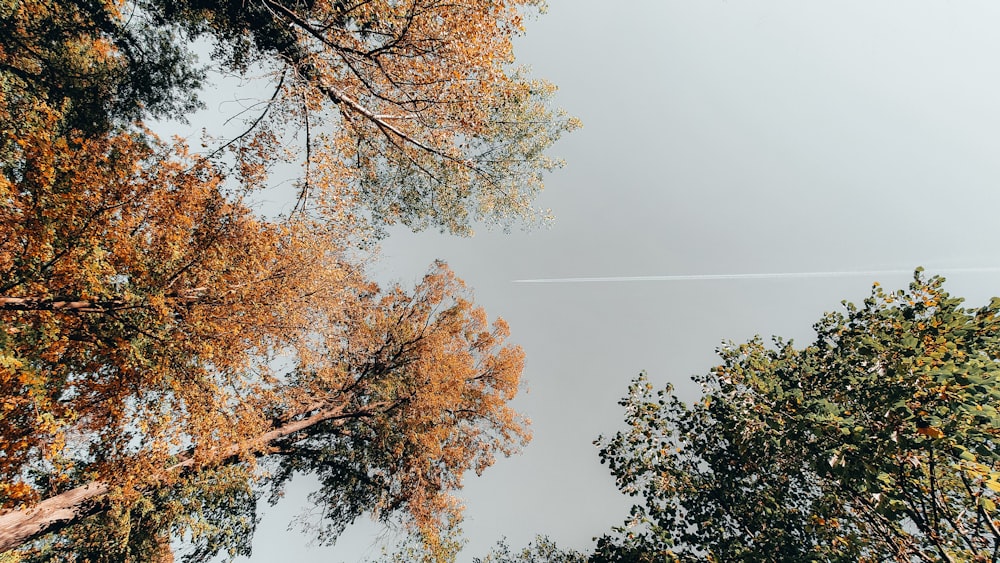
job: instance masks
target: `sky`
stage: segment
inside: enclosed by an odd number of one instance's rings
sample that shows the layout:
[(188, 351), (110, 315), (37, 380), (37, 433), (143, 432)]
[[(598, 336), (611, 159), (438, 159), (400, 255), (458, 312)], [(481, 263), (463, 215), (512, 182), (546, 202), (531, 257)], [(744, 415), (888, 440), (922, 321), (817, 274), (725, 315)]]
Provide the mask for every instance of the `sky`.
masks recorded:
[[(683, 0), (550, 0), (547, 14), (527, 22), (527, 35), (517, 42), (518, 61), (560, 87), (556, 103), (581, 119), (584, 127), (560, 141), (551, 153), (566, 159), (566, 167), (549, 176), (538, 204), (552, 209), (557, 220), (548, 228), (506, 233), (482, 229), (471, 239), (393, 229), (372, 272), (380, 279), (413, 285), (435, 259), (444, 259), (474, 290), (478, 304), (511, 323), (512, 340), (527, 352), (523, 392), (514, 405), (533, 420), (534, 438), (521, 455), (500, 460), (480, 477), (469, 475), (463, 493), (467, 546), (459, 561), (482, 555), (502, 536), (513, 546), (524, 546), (537, 534), (546, 534), (566, 548), (588, 549), (594, 538), (625, 519), (630, 502), (617, 492), (591, 441), (620, 427), (624, 412), (617, 404), (631, 379), (644, 369), (656, 385), (674, 382), (683, 398), (698, 396), (688, 378), (716, 365), (714, 350), (723, 343), (776, 334), (808, 343), (813, 323), (844, 300), (862, 300), (875, 280), (890, 288), (903, 287), (919, 264), (932, 274), (948, 270), (948, 290), (977, 306), (1000, 292), (998, 241), (1000, 118), (1000, 2), (903, 0)], [(378, 556), (386, 533), (364, 522), (347, 532), (334, 547), (309, 546), (309, 537), (287, 523), (304, 511), (310, 483), (302, 478), (277, 507), (265, 509), (251, 561), (351, 561)], [(515, 279), (661, 277), (655, 280), (519, 283)], [(857, 275), (772, 277), (761, 273), (865, 272)]]

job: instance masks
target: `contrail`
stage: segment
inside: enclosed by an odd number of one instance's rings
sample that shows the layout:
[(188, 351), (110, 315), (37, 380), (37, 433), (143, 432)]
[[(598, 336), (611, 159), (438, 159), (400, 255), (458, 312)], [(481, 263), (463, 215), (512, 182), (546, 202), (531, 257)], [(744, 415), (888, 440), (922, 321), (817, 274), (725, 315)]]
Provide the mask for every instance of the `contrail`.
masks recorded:
[[(905, 270), (832, 271), (822, 272), (741, 273), (727, 274), (695, 274), (681, 275), (635, 276), (583, 277), (528, 279), (511, 280), (515, 283), (598, 283), (604, 282), (691, 281), (726, 280), (821, 278), (877, 276), (907, 274), (913, 274), (913, 269)], [(983, 273), (1000, 272), (1000, 267), (980, 267), (978, 268), (952, 268), (938, 269), (931, 273)]]

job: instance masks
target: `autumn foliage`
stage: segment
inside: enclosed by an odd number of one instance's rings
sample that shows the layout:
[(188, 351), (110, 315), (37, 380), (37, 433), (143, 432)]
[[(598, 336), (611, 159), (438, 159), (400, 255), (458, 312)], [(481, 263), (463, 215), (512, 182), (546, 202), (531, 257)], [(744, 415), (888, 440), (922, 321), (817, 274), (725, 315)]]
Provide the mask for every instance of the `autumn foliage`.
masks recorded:
[[(19, 547), (24, 557), (46, 560), (145, 560), (169, 551), (169, 538), (186, 538), (195, 557), (248, 552), (261, 490), (277, 491), (296, 473), (313, 473), (323, 485), (316, 497), (330, 540), (363, 512), (387, 520), (400, 515), (431, 553), (445, 553), (440, 533), (457, 519), (461, 508), (449, 494), (461, 486), (463, 476), (517, 450), (528, 437), (525, 422), (507, 406), (518, 390), (523, 353), (504, 342), (509, 332), (501, 319), (491, 323), (447, 266), (437, 263), (414, 289), (380, 288), (365, 277), (364, 264), (372, 235), (394, 222), (467, 233), (473, 220), (535, 219), (529, 199), (541, 186), (538, 173), (557, 165), (542, 151), (573, 123), (545, 105), (552, 87), (511, 70), (511, 38), (521, 27), (521, 2), (307, 2), (48, 2), (0, 2), (0, 403), (0, 551)], [(233, 72), (261, 71), (272, 78), (273, 94), (243, 134), (196, 155), (180, 141), (163, 142), (136, 120), (155, 115), (181, 115), (192, 108), (200, 75), (183, 42), (200, 35), (215, 41), (214, 61)], [(283, 215), (266, 217), (254, 212), (254, 198), (276, 161), (301, 165), (296, 200)]]

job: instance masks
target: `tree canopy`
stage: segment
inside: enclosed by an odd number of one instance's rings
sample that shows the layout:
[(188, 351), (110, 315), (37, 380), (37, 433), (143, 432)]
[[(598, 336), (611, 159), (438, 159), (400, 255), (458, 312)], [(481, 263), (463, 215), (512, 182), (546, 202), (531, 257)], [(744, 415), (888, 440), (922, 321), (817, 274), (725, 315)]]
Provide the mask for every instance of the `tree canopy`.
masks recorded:
[[(505, 405), (517, 392), (522, 353), (502, 343), (508, 332), (501, 320), (489, 327), (484, 311), (473, 306), (462, 284), (440, 263), (411, 294), (399, 288), (380, 290), (349, 257), (350, 222), (265, 222), (222, 194), (220, 176), (206, 161), (153, 150), (152, 141), (128, 134), (96, 139), (65, 139), (45, 129), (19, 139), (25, 171), (0, 184), (5, 202), (0, 219), (7, 242), (21, 247), (0, 259), (6, 285), (0, 303), (0, 367), (2, 456), (0, 498), (5, 508), (22, 508), (0, 515), (0, 545), (5, 549), (98, 512), (107, 517), (110, 498), (118, 512), (137, 504), (150, 512), (148, 495), (176, 505), (156, 508), (161, 535), (149, 538), (158, 547), (165, 531), (186, 521), (166, 518), (171, 510), (189, 519), (206, 517), (188, 495), (207, 495), (197, 486), (220, 467), (266, 455), (275, 487), (299, 471), (311, 471), (323, 480), (322, 502), (332, 538), (359, 514), (374, 510), (386, 518), (403, 508), (427, 537), (457, 512), (446, 492), (457, 488), (466, 469), (483, 470), (497, 453), (510, 453), (527, 438), (524, 423)], [(224, 490), (254, 500), (245, 487), (253, 467), (244, 463), (242, 484), (228, 467)], [(104, 544), (120, 540), (103, 524), (94, 550), (112, 561), (119, 555)], [(214, 517), (254, 522), (254, 512), (231, 513), (218, 509)], [(118, 517), (122, 536), (141, 541), (128, 518)], [(82, 542), (76, 529), (62, 535), (77, 556)], [(146, 546), (124, 544), (124, 554), (139, 558)], [(248, 535), (229, 534), (228, 540), (247, 542)], [(42, 554), (62, 546), (48, 541)]]
[(887, 292), (877, 286), (862, 305), (845, 304), (846, 312), (828, 314), (815, 325), (816, 341), (802, 349), (778, 338), (769, 347), (760, 339), (720, 348), (721, 364), (694, 380), (703, 387), (703, 397), (690, 405), (680, 400), (670, 387), (656, 392), (644, 375), (634, 381), (624, 401), (627, 429), (600, 441), (602, 461), (608, 464), (622, 491), (640, 499), (627, 523), (598, 542), (598, 560), (642, 561), (663, 559), (733, 561), (997, 561), (1000, 556), (1000, 516), (997, 512), (1000, 472), (998, 452), (1000, 379), (1000, 298), (978, 308), (967, 308), (943, 289), (941, 277), (925, 278), (919, 269), (908, 291)]
[(501, 540), (486, 556), (473, 558), (473, 563), (584, 563), (588, 560), (585, 554), (572, 550), (565, 550), (560, 548), (549, 538), (545, 536), (536, 536), (535, 540), (525, 547), (518, 551), (512, 551), (505, 539)]
[(303, 2), (223, 0), (213, 1), (34, 0), (3, 3), (2, 87), (12, 114), (4, 129), (13, 128), (40, 104), (61, 115), (60, 128), (92, 132), (125, 125), (148, 116), (183, 116), (197, 105), (196, 87), (205, 76), (186, 44), (201, 37), (213, 43), (212, 63), (224, 71), (262, 75), (274, 90), (242, 135), (227, 142), (244, 188), (261, 183), (270, 165), (294, 145), (290, 159), (301, 164), (300, 205), (321, 209), (326, 192), (349, 193), (376, 225), (403, 223), (419, 229), (430, 226), (467, 235), (474, 219), (509, 224), (518, 220), (536, 221), (545, 214), (530, 203), (542, 186), (540, 174), (560, 164), (543, 153), (562, 133), (576, 126), (576, 121), (547, 105), (553, 86), (528, 77), (513, 65), (511, 38), (522, 30), (523, 8), (541, 5), (537, 0), (465, 0), (443, 3), (436, 0), (318, 1)]
[[(186, 539), (189, 560), (249, 552), (260, 496), (269, 486), (275, 497), (294, 474), (312, 473), (321, 483), (312, 500), (321, 508), (323, 539), (330, 542), (361, 514), (404, 521), (429, 555), (445, 557), (460, 507), (451, 495), (468, 470), (481, 471), (528, 440), (527, 423), (507, 405), (517, 392), (523, 360), (520, 348), (506, 344), (507, 325), (475, 306), (465, 285), (440, 262), (413, 289), (377, 286), (364, 273), (369, 234), (395, 222), (468, 234), (473, 220), (534, 221), (530, 199), (541, 187), (541, 174), (559, 164), (543, 151), (575, 122), (547, 105), (553, 88), (512, 67), (511, 38), (521, 30), (522, 10), (538, 2), (511, 0), (341, 2), (42, 0), (0, 4), (0, 372), (0, 553), (14, 548), (20, 560), (139, 561), (169, 555), (171, 540)], [(240, 136), (209, 143), (207, 155), (159, 138), (142, 123), (153, 117), (183, 117), (198, 106), (196, 92), (205, 75), (186, 45), (200, 37), (215, 45), (210, 61), (225, 71), (262, 74), (274, 88)], [(302, 165), (294, 209), (271, 219), (254, 212), (255, 191), (267, 186), (269, 169), (283, 159)]]

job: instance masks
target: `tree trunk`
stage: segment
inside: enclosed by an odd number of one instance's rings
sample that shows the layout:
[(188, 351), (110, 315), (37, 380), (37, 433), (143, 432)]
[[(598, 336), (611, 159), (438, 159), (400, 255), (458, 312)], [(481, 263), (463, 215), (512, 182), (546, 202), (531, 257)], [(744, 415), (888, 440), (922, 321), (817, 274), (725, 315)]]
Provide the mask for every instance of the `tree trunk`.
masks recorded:
[[(17, 311), (59, 311), (77, 313), (106, 313), (128, 307), (128, 303), (123, 298), (113, 298), (101, 300), (88, 300), (65, 296), (47, 297), (30, 296), (26, 297), (0, 296), (0, 310)], [(197, 301), (205, 291), (206, 287), (198, 287), (188, 290), (171, 292), (165, 295), (165, 298), (176, 301), (189, 302)]]
[[(78, 522), (105, 509), (99, 501), (110, 491), (110, 485), (100, 481), (94, 481), (43, 500), (34, 506), (0, 513), (0, 553), (11, 550), (42, 536)], [(355, 411), (345, 412), (343, 405), (332, 406), (328, 403), (317, 403), (305, 407), (292, 417), (314, 413), (301, 419), (276, 424), (273, 429), (242, 443), (219, 449), (197, 459), (190, 455), (164, 470), (162, 475), (192, 471), (207, 464), (220, 465), (240, 462), (246, 455), (261, 456), (266, 454), (269, 447), (279, 441), (327, 420), (342, 420), (371, 416), (377, 412), (393, 408), (399, 401), (387, 401), (367, 405)]]
[(94, 505), (94, 501), (105, 495), (109, 490), (109, 486), (103, 482), (92, 482), (44, 500), (32, 507), (0, 513), (0, 553), (13, 549), (48, 532), (77, 521), (93, 513), (89, 508)]

